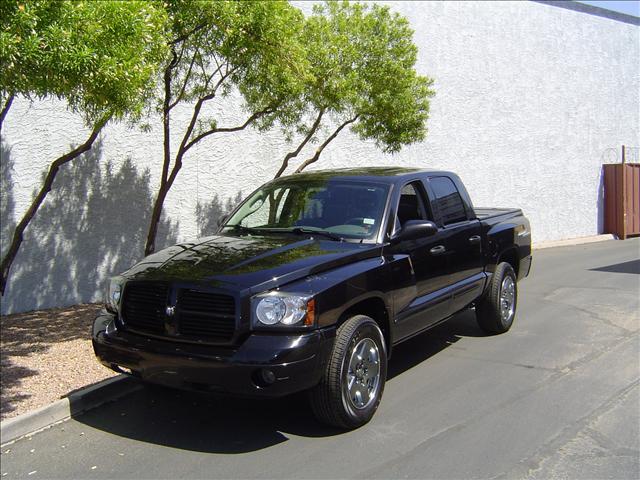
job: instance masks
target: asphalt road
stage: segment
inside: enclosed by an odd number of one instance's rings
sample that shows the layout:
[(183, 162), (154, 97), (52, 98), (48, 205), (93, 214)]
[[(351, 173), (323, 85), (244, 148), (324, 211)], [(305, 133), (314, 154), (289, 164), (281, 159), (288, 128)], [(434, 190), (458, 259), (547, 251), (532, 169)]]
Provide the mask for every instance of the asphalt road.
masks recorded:
[(1, 449), (1, 478), (387, 478), (640, 478), (640, 238), (536, 251), (532, 275), (520, 284), (519, 310), (513, 328), (505, 335), (485, 337), (477, 327), (472, 312), (461, 314), (451, 321), (396, 348), (390, 364), (390, 374), (381, 407), (371, 423), (356, 431), (344, 433), (323, 427), (313, 420), (301, 395), (277, 401), (221, 400), (198, 394), (144, 390)]

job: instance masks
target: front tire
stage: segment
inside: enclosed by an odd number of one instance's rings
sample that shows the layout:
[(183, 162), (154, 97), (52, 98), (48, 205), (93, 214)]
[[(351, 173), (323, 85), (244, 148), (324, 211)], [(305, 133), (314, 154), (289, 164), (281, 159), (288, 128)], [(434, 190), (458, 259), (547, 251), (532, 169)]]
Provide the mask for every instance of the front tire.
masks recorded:
[(352, 429), (362, 426), (372, 418), (378, 407), (383, 393), (387, 371), (387, 359), (385, 343), (379, 327), (372, 318), (362, 315), (355, 315), (338, 328), (331, 356), (323, 376), (319, 384), (309, 391), (310, 404), (315, 415), (321, 422), (341, 428)]
[(509, 263), (503, 262), (498, 265), (492, 277), (488, 290), (485, 295), (476, 307), (476, 315), (477, 321), (482, 330), (490, 334), (499, 334), (507, 332), (512, 326), (515, 316), (517, 304), (517, 279), (514, 271), (512, 267)]

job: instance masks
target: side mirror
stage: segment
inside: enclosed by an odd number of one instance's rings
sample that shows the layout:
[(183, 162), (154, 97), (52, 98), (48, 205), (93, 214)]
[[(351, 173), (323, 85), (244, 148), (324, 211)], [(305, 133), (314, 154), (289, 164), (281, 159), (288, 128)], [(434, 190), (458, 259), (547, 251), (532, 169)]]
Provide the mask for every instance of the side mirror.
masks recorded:
[(403, 226), (401, 230), (391, 239), (392, 243), (399, 243), (403, 241), (419, 239), (431, 236), (437, 233), (438, 229), (437, 225), (434, 222), (425, 220), (408, 220)]

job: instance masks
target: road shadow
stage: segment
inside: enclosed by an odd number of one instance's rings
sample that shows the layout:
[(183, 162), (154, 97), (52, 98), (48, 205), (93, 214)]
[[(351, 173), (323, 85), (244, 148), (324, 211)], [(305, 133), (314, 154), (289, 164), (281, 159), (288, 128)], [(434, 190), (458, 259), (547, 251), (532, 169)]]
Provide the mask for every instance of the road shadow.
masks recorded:
[[(147, 443), (191, 451), (226, 454), (239, 454), (259, 450), (287, 441), (291, 435), (316, 438), (343, 434), (342, 430), (328, 427), (316, 421), (308, 405), (306, 395), (302, 393), (279, 399), (255, 399), (235, 398), (203, 393), (182, 391), (152, 386), (145, 386), (139, 390), (118, 400), (76, 417), (75, 421), (111, 434)], [(481, 332), (475, 325), (474, 312), (466, 312), (456, 316), (449, 321), (396, 347), (389, 365), (389, 380), (424, 362), (466, 336), (481, 336)], [(393, 388), (392, 382), (387, 388)]]
[(591, 269), (589, 271), (596, 271), (616, 273), (640, 274), (640, 259), (630, 261)]
[(474, 310), (467, 310), (458, 314), (441, 324), (394, 347), (388, 366), (388, 381), (427, 360), (465, 337), (483, 337), (488, 336), (477, 325)]

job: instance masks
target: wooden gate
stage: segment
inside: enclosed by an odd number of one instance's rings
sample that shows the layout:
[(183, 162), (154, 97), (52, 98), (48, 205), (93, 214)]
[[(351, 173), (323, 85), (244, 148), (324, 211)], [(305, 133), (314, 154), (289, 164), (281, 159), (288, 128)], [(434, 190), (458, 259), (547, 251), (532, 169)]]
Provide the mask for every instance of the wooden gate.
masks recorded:
[(640, 235), (640, 163), (625, 164), (604, 164), (604, 203), (605, 207), (604, 222), (605, 233), (611, 233), (616, 235), (621, 239), (626, 239), (629, 235)]

